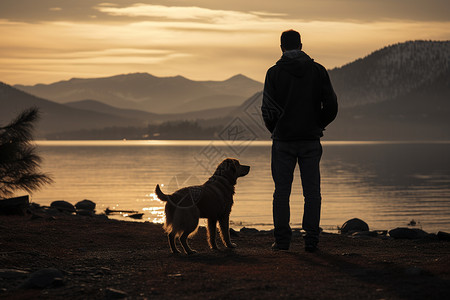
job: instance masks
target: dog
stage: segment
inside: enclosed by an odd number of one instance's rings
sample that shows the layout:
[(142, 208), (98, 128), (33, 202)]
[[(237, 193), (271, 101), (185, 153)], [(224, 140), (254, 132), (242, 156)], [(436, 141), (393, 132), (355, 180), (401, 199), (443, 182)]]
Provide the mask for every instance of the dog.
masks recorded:
[(180, 189), (169, 195), (164, 194), (161, 190), (159, 184), (156, 187), (155, 192), (160, 200), (166, 202), (165, 207), (166, 220), (164, 225), (164, 229), (168, 236), (169, 245), (172, 253), (176, 254), (180, 253), (175, 244), (175, 239), (179, 238), (181, 244), (186, 254), (193, 254), (197, 252), (190, 248), (187, 241), (188, 236), (195, 234), (199, 223), (199, 218), (207, 218), (207, 230), (208, 236), (207, 240), (210, 248), (217, 249), (216, 238), (216, 232), (217, 222), (219, 222), (220, 234), (222, 241), (227, 248), (234, 248), (237, 246), (230, 241), (229, 226), (229, 219), (231, 211), (237, 178), (247, 175), (250, 170), (250, 166), (241, 165), (237, 159), (227, 158), (219, 164), (215, 172), (203, 185), (186, 187)]

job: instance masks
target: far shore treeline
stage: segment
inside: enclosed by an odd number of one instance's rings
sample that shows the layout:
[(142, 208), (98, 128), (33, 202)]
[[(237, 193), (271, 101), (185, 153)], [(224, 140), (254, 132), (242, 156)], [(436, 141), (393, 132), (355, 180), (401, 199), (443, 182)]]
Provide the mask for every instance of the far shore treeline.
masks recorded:
[(156, 125), (149, 125), (145, 127), (109, 127), (101, 129), (81, 130), (69, 132), (50, 134), (45, 137), (51, 140), (119, 140), (123, 139), (132, 140), (199, 140), (219, 139), (219, 133), (223, 130), (223, 126), (213, 126), (203, 127), (196, 121), (171, 121)]

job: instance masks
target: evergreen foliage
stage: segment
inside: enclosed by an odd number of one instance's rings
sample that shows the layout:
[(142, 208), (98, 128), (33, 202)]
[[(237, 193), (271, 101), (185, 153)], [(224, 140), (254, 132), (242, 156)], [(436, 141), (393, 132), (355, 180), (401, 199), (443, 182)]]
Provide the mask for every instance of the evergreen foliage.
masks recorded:
[(44, 185), (53, 182), (49, 175), (39, 172), (39, 166), (41, 159), (36, 153), (36, 147), (31, 144), (34, 124), (39, 118), (39, 112), (37, 108), (32, 108), (23, 111), (18, 117), (4, 127), (0, 127), (0, 199), (11, 195), (17, 190), (24, 190), (30, 193), (40, 188)]

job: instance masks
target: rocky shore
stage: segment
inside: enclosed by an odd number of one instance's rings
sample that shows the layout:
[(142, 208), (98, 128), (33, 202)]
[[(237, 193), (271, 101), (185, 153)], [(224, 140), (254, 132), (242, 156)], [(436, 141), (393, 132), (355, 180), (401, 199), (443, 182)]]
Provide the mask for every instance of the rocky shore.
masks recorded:
[[(318, 253), (305, 253), (300, 231), (295, 232), (290, 251), (273, 252), (270, 248), (272, 241), (271, 232), (245, 228), (232, 232), (232, 239), (239, 247), (233, 250), (212, 251), (207, 247), (204, 228), (200, 228), (189, 244), (200, 253), (191, 256), (171, 254), (161, 225), (148, 223), (111, 220), (106, 216), (87, 213), (79, 214), (34, 208), (22, 216), (0, 216), (0, 299), (180, 299), (203, 298), (238, 299), (450, 299), (450, 244), (445, 232), (438, 235), (406, 230), (406, 235), (394, 237), (398, 231), (373, 232), (365, 228), (352, 230), (346, 225), (342, 226), (343, 234), (322, 233)], [(356, 219), (353, 226), (365, 226)]]

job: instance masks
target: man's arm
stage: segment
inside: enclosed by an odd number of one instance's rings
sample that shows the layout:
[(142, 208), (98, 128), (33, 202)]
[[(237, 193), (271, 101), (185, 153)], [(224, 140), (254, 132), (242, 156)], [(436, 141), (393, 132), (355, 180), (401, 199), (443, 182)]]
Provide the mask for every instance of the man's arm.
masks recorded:
[(281, 109), (277, 103), (275, 97), (275, 93), (274, 86), (270, 79), (269, 70), (266, 75), (264, 87), (262, 104), (261, 109), (266, 128), (272, 133), (273, 133), (280, 115), (281, 115)]
[(338, 109), (337, 97), (334, 91), (328, 74), (325, 68), (322, 67), (322, 107), (320, 117), (321, 126), (324, 130), (327, 125), (328, 125), (335, 119), (337, 115)]

